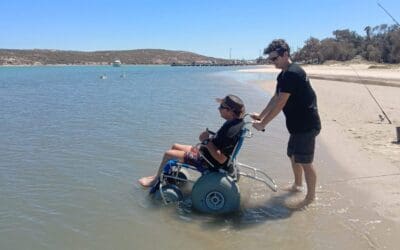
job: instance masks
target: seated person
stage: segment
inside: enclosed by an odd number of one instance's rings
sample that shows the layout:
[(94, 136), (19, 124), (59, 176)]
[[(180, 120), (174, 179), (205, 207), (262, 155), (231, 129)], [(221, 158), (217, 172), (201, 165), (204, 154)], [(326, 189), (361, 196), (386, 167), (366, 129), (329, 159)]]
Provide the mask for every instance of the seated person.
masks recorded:
[(243, 116), (245, 111), (245, 107), (242, 100), (238, 97), (234, 95), (228, 95), (222, 99), (216, 99), (221, 104), (218, 108), (221, 116), (226, 121), (214, 136), (210, 136), (210, 131), (205, 131), (200, 134), (199, 139), (202, 144), (200, 149), (191, 145), (173, 144), (170, 150), (165, 152), (157, 173), (151, 176), (140, 178), (139, 183), (145, 187), (150, 187), (156, 184), (165, 164), (172, 159), (176, 159), (181, 162), (196, 166), (202, 166), (206, 165), (205, 160), (200, 156), (199, 149), (204, 156), (215, 167), (227, 167), (228, 160), (234, 149), (240, 137), (242, 129), (244, 125)]

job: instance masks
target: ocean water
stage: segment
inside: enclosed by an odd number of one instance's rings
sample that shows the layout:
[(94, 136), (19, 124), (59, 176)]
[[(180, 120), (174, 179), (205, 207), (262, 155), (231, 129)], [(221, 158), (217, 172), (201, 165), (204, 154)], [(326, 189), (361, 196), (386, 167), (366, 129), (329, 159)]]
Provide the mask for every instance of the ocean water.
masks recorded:
[[(0, 71), (0, 249), (244, 249), (294, 249), (318, 249), (335, 248), (339, 236), (343, 241), (342, 246), (361, 250), (370, 246), (363, 235), (351, 237), (353, 229), (341, 211), (317, 215), (318, 209), (302, 213), (294, 213), (281, 204), (288, 194), (284, 192), (273, 193), (261, 185), (244, 180), (239, 184), (243, 192), (242, 210), (237, 214), (221, 217), (203, 215), (181, 205), (166, 206), (153, 202), (137, 183), (138, 178), (154, 173), (164, 152), (174, 143), (196, 144), (198, 135), (206, 128), (217, 130), (224, 121), (220, 118), (215, 98), (231, 93), (241, 96), (249, 111), (261, 111), (270, 97), (254, 81), (275, 78), (267, 74), (249, 74), (237, 72), (238, 68), (220, 67), (125, 66), (118, 68), (106, 66), (71, 67), (2, 67)], [(277, 117), (265, 133), (255, 132), (253, 137), (247, 140), (239, 156), (240, 161), (265, 171), (283, 185), (292, 178), (285, 154), (287, 135), (282, 115)], [(339, 193), (319, 188), (320, 197), (319, 208), (324, 208), (342, 197)]]
[[(134, 248), (151, 240), (152, 227), (163, 228), (158, 222), (160, 214), (174, 221), (180, 212), (171, 214), (171, 210), (152, 207), (146, 192), (137, 186), (136, 181), (141, 176), (151, 174), (158, 165), (163, 153), (174, 142), (196, 144), (199, 133), (207, 127), (216, 130), (223, 122), (217, 109), (218, 105), (213, 99), (232, 93), (240, 95), (249, 106), (267, 99), (266, 95), (254, 85), (246, 83), (246, 76), (228, 77), (234, 69), (224, 68), (134, 67), (125, 66), (120, 68), (104, 67), (32, 67), (0, 68), (0, 112), (1, 116), (0, 147), (1, 158), (0, 167), (0, 249), (119, 249), (130, 246)], [(179, 220), (173, 224), (188, 222)], [(144, 238), (139, 234), (150, 235)]]

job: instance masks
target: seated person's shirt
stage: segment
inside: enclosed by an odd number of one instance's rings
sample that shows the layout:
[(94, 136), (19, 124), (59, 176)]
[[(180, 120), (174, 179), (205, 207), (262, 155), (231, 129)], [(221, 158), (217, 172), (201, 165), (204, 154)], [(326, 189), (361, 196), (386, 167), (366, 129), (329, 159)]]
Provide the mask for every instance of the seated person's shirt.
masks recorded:
[(212, 157), (207, 148), (203, 147), (202, 146), (201, 150), (205, 158), (213, 164), (217, 168), (225, 168), (230, 157), (241, 135), (241, 131), (244, 125), (243, 119), (233, 119), (235, 120), (226, 121), (223, 125), (217, 132), (216, 134), (211, 140), (216, 147), (228, 158), (222, 165)]

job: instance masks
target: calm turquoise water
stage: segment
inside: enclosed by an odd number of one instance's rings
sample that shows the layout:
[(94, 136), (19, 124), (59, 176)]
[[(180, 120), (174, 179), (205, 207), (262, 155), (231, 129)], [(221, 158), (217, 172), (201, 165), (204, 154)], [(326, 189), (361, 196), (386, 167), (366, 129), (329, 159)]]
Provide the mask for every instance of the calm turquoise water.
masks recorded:
[[(317, 191), (319, 199), (315, 207), (305, 212), (293, 213), (282, 205), (286, 192), (274, 193), (243, 179), (239, 184), (243, 194), (243, 208), (241, 213), (227, 217), (211, 217), (195, 213), (185, 206), (160, 206), (149, 199), (146, 191), (139, 187), (136, 182), (139, 177), (151, 174), (158, 165), (163, 153), (173, 142), (195, 144), (199, 133), (207, 127), (216, 130), (224, 122), (219, 116), (214, 98), (230, 93), (240, 95), (245, 102), (249, 111), (260, 111), (270, 97), (251, 81), (273, 78), (266, 74), (249, 74), (236, 72), (237, 68), (163, 67), (102, 67), (26, 67), (0, 68), (0, 249), (193, 249), (294, 249), (324, 249), (328, 248), (365, 249), (371, 246), (365, 221), (359, 214), (352, 218), (347, 211), (364, 209), (356, 205), (350, 205), (337, 190), (346, 190), (344, 185), (328, 188), (319, 186)], [(291, 170), (285, 155), (287, 133), (281, 115), (263, 133), (257, 132), (247, 141), (239, 156), (239, 161), (265, 170), (282, 185), (291, 179)], [(323, 184), (334, 165), (318, 156), (316, 162)], [(375, 215), (366, 214), (367, 222)], [(364, 233), (353, 234), (354, 229)], [(332, 204), (342, 204), (337, 209)]]
[[(216, 130), (224, 122), (219, 116), (214, 98), (224, 96), (229, 93), (240, 95), (252, 111), (259, 110), (267, 99), (267, 95), (247, 80), (270, 77), (266, 75), (250, 77), (236, 72), (234, 68), (189, 68), (148, 66), (144, 67), (120, 67), (30, 67), (0, 68), (0, 155), (0, 249), (120, 249), (146, 247), (155, 227), (168, 233), (164, 237), (169, 238), (170, 224), (173, 228), (188, 225), (187, 221), (193, 220), (197, 226), (208, 219), (191, 213), (169, 208), (161, 209), (150, 202), (147, 193), (137, 186), (136, 181), (141, 176), (151, 174), (160, 161), (162, 154), (174, 142), (195, 144), (199, 133), (207, 127)], [(159, 215), (172, 223), (159, 223)], [(276, 144), (283, 143), (283, 138), (273, 138)], [(199, 231), (189, 227), (187, 232)], [(166, 244), (166, 248), (172, 249), (174, 245)], [(102, 74), (107, 79), (99, 79)], [(285, 131), (278, 127), (276, 131)], [(246, 158), (251, 158), (251, 151)]]

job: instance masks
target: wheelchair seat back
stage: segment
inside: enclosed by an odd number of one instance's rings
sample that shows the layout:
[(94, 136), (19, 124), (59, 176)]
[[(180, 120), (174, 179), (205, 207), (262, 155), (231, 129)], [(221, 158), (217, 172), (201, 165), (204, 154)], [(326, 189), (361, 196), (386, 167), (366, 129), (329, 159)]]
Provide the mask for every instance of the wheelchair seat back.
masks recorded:
[(241, 133), (238, 141), (233, 151), (231, 156), (229, 158), (227, 165), (229, 167), (233, 166), (234, 167), (237, 157), (240, 151), (245, 139), (247, 134), (248, 134), (249, 130), (248, 128), (243, 127), (241, 131)]

